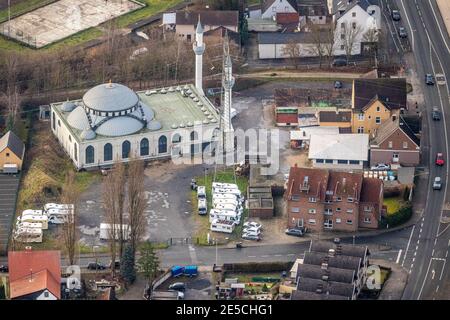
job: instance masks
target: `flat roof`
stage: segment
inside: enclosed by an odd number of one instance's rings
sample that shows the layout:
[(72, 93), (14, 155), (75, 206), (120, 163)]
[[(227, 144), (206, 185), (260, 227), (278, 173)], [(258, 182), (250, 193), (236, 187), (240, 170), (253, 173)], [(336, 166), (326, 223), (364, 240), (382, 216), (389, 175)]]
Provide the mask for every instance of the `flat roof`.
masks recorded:
[(308, 157), (311, 159), (322, 159), (345, 160), (352, 160), (367, 161), (368, 159), (369, 143), (369, 134), (340, 134), (336, 135), (324, 134), (312, 134), (310, 138), (310, 148)]

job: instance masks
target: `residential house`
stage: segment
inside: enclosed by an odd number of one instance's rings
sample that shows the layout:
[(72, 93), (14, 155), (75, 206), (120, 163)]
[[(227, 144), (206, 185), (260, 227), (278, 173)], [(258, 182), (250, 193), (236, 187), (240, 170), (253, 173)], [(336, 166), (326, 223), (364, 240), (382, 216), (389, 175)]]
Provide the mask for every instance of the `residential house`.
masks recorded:
[(277, 13), (288, 12), (293, 13), (297, 12), (297, 0), (262, 0), (261, 11), (261, 18), (266, 19), (274, 19)]
[(378, 79), (357, 79), (353, 81), (352, 102), (352, 132), (357, 133), (373, 133), (376, 129), (380, 127), (383, 122), (395, 116), (398, 118), (401, 110), (407, 109), (407, 102), (406, 79), (402, 78), (397, 78), (393, 79), (387, 78), (382, 78)]
[(205, 41), (209, 41), (213, 39), (220, 40), (220, 41), (227, 36), (230, 41), (231, 44), (238, 46), (240, 46), (240, 36), (239, 32), (230, 31), (225, 27), (221, 26), (214, 29), (204, 32), (204, 37)]
[(353, 170), (362, 170), (364, 165), (368, 161), (369, 147), (369, 134), (312, 134), (310, 140), (308, 157), (312, 162), (314, 168), (321, 168)]
[(351, 111), (343, 110), (337, 110), (335, 111), (319, 111), (319, 115), (318, 117), (320, 126), (329, 126), (341, 128), (351, 128), (352, 113)]
[(200, 19), (203, 28), (205, 32), (216, 29), (220, 27), (224, 27), (231, 32), (239, 32), (239, 11), (224, 11), (220, 10), (202, 11), (186, 11), (180, 11), (169, 13), (163, 13), (163, 24), (166, 29), (174, 30), (178, 36), (188, 41), (193, 41), (195, 38), (195, 33), (197, 24)]
[(373, 132), (373, 138), (370, 143), (370, 164), (373, 165), (380, 163), (391, 164), (399, 164), (402, 166), (417, 166), (420, 162), (420, 139), (415, 135), (413, 131), (401, 116), (392, 115), (391, 119), (387, 120), (377, 129)]
[(372, 48), (372, 44), (378, 40), (378, 31), (381, 27), (378, 20), (374, 14), (380, 10), (378, 6), (372, 5), (366, 0), (359, 1), (357, 0), (342, 0), (341, 4), (333, 15), (333, 20), (336, 25), (335, 36), (335, 41), (334, 56), (347, 55), (348, 52), (351, 55), (356, 55), (361, 54), (364, 50)]
[(60, 251), (35, 251), (31, 249), (27, 249), (23, 251), (10, 251), (8, 255), (10, 294), (10, 299), (25, 300), (57, 300), (61, 298), (61, 270), (60, 259), (61, 261)]
[(320, 24), (322, 25), (327, 23), (328, 13), (327, 6), (325, 0), (303, 0), (298, 2), (297, 6), (298, 8), (298, 13), (300, 17), (300, 23), (302, 27), (307, 24)]
[(364, 178), (362, 173), (354, 173), (334, 171), (330, 171), (323, 169), (303, 168), (291, 167), (285, 195), (288, 218), (287, 224), (289, 228), (303, 226), (313, 231), (323, 231), (331, 230), (336, 231), (353, 232), (359, 229), (378, 228), (378, 224), (381, 218), (383, 202), (383, 185), (380, 179)]
[(9, 131), (0, 138), (0, 170), (4, 170), (3, 169), (5, 165), (15, 165), (19, 171), (21, 170), (24, 158), (25, 146), (21, 139), (15, 134), (11, 131)]
[(277, 13), (276, 16), (276, 22), (282, 32), (294, 32), (299, 31), (300, 27), (300, 18), (298, 13), (296, 12), (292, 13), (288, 12), (283, 12), (281, 13)]
[(367, 270), (369, 262), (368, 257), (371, 254), (366, 246), (359, 246), (336, 243), (319, 241), (311, 243), (309, 252), (305, 252), (305, 256), (302, 262), (297, 265), (297, 286), (296, 290), (292, 292), (291, 300), (355, 300), (359, 295), (366, 281)]

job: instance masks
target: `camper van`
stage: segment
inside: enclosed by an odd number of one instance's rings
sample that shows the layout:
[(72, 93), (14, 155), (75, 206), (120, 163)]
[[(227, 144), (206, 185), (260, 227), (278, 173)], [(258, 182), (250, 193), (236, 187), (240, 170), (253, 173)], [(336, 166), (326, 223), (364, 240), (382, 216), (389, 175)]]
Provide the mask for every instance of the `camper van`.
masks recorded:
[(64, 213), (66, 214), (55, 214), (49, 215), (48, 220), (49, 223), (54, 224), (63, 224), (67, 222), (68, 222), (68, 214)]
[(238, 188), (237, 184), (227, 183), (213, 182), (212, 185), (213, 188), (225, 188), (234, 189), (238, 189)]
[(31, 209), (27, 209), (22, 212), (22, 215), (42, 215), (45, 213), (41, 210), (35, 210)]
[(234, 230), (235, 225), (234, 222), (230, 221), (215, 219), (211, 222), (210, 230), (213, 231), (227, 233), (232, 233)]
[(230, 203), (217, 203), (214, 208), (219, 210), (223, 210), (232, 211), (236, 213), (241, 214), (243, 213), (243, 208), (240, 206), (235, 206), (234, 204)]
[(44, 230), (48, 229), (48, 217), (44, 215), (33, 215), (25, 214), (20, 217), (16, 218), (19, 223), (27, 222), (32, 223), (41, 223), (42, 225), (42, 229)]
[(52, 208), (45, 211), (45, 214), (50, 217), (50, 216), (55, 215), (63, 215), (72, 214), (73, 212), (73, 210), (71, 209), (64, 209)]
[(240, 204), (237, 200), (227, 199), (214, 199), (213, 202), (213, 206), (215, 207), (221, 204), (230, 204), (236, 206), (234, 207), (239, 207), (240, 205)]
[(43, 235), (42, 229), (32, 228), (19, 228), (15, 230), (14, 235), (14, 240), (19, 242), (30, 243), (41, 243), (42, 241), (42, 233)]
[(200, 199), (206, 199), (206, 190), (205, 186), (197, 186), (197, 198)]
[[(107, 223), (101, 223), (100, 226), (100, 239), (103, 240), (107, 240), (111, 239), (112, 227), (112, 225)], [(131, 231), (128, 224), (123, 224), (122, 227), (123, 235), (123, 239), (127, 241), (130, 237), (130, 233)], [(115, 235), (115, 240), (119, 240), (120, 226), (120, 224), (114, 224), (115, 232), (114, 237)]]
[(234, 195), (238, 197), (241, 197), (241, 193), (239, 189), (230, 189), (218, 188), (214, 188), (213, 191), (213, 193), (226, 194), (230, 194)]
[(199, 198), (198, 201), (198, 213), (201, 215), (206, 215), (207, 213), (207, 203), (206, 198)]
[(213, 192), (213, 197), (212, 195), (213, 200), (216, 199), (226, 199), (237, 200), (242, 201), (240, 197), (239, 197), (234, 194), (215, 193), (214, 194)]
[(72, 210), (74, 209), (74, 205), (72, 204), (62, 204), (52, 203), (48, 203), (44, 205), (44, 211), (48, 211), (50, 209), (57, 209), (68, 210)]
[(33, 228), (42, 229), (42, 223), (38, 222), (22, 222), (18, 219), (16, 223), (16, 229), (23, 228)]
[(235, 225), (239, 225), (240, 223), (241, 215), (234, 213), (236, 212), (228, 211), (222, 211), (215, 209), (211, 209), (210, 212), (209, 218), (209, 222), (211, 223), (215, 220), (221, 220), (230, 221), (234, 223)]

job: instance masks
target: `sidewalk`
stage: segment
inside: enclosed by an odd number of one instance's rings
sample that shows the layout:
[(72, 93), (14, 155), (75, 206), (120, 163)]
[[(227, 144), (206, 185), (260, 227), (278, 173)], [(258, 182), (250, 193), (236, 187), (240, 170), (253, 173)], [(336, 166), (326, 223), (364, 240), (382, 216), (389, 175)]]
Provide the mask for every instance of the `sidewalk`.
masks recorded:
[(372, 265), (373, 264), (379, 265), (382, 267), (386, 267), (391, 269), (391, 273), (386, 281), (378, 298), (378, 300), (401, 300), (403, 293), (407, 283), (408, 275), (406, 271), (402, 267), (395, 263), (383, 260), (374, 259), (370, 261)]
[(446, 0), (436, 0), (440, 13), (444, 22), (446, 26), (447, 32), (450, 38), (450, 1)]

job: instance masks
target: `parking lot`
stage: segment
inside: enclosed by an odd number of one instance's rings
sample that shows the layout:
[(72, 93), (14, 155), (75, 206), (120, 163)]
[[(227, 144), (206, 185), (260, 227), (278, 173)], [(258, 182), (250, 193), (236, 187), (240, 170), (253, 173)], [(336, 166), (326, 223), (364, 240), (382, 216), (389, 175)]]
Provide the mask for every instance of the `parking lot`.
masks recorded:
[(8, 242), (10, 231), (12, 226), (12, 222), (14, 215), (16, 196), (18, 191), (19, 179), (20, 181), (19, 175), (5, 175), (1, 174), (0, 177), (0, 254), (4, 253), (6, 249)]
[(213, 282), (212, 272), (199, 272), (197, 276), (191, 278), (189, 277), (183, 276), (176, 278), (170, 278), (160, 286), (157, 290), (160, 291), (167, 291), (170, 285), (177, 282), (182, 282), (186, 284), (186, 289), (184, 293), (186, 300), (207, 300), (212, 299), (212, 295), (215, 289), (215, 285)]

